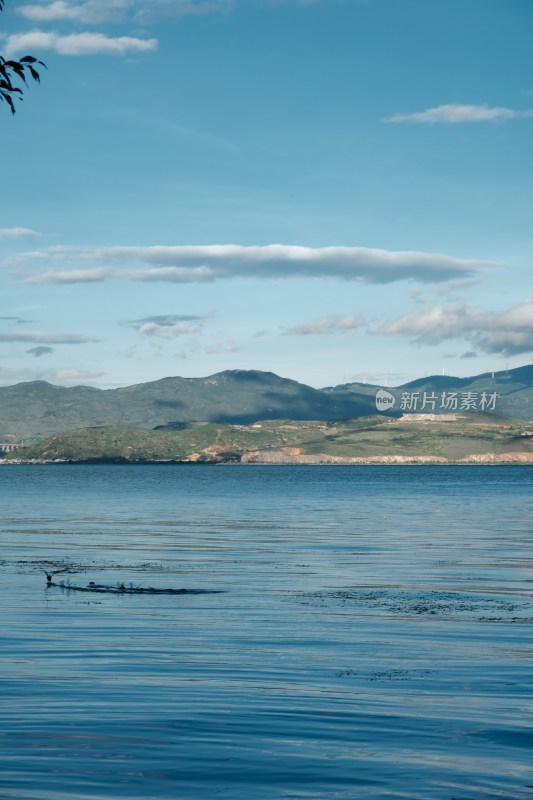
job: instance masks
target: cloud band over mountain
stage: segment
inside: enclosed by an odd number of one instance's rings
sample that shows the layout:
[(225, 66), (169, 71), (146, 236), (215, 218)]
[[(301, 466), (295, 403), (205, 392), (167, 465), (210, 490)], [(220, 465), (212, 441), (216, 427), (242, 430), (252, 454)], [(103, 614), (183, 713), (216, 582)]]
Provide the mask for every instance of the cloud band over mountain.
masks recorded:
[[(113, 247), (93, 248), (58, 247), (24, 255), (18, 260), (46, 260), (53, 263), (54, 268), (24, 277), (26, 282), (55, 284), (70, 283), (91, 283), (112, 280), (181, 283), (204, 282), (233, 278), (272, 279), (307, 278), (329, 278), (378, 284), (386, 284), (404, 280), (413, 280), (425, 283), (438, 283), (456, 279), (474, 277), (493, 262), (471, 259), (463, 259), (443, 254), (412, 251), (393, 251), (360, 247), (335, 246), (316, 248), (292, 245), (274, 244), (262, 246), (227, 245), (188, 246)], [(55, 265), (67, 263), (69, 267), (57, 269)]]

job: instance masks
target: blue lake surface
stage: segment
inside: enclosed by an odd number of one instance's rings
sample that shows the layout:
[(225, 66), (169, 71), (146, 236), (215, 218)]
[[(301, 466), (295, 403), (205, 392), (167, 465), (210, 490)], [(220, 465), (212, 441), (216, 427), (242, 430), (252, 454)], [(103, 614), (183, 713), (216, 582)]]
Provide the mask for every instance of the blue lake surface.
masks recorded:
[[(233, 798), (237, 800), (401, 798), (407, 800), (483, 800), (487, 798), (533, 799), (533, 467), (394, 467), (1, 465), (0, 569), (2, 584), (0, 645), (0, 797), (39, 800), (144, 800)], [(162, 595), (81, 592), (47, 584), (43, 569), (71, 569), (53, 579), (77, 586), (98, 585), (216, 590), (221, 593)]]

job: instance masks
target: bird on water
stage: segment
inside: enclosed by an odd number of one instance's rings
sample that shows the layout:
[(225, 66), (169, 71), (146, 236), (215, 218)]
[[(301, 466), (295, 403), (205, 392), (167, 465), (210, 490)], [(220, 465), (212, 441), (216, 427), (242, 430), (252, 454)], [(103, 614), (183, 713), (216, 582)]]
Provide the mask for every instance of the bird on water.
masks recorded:
[(65, 572), (66, 572), (70, 571), (67, 569), (63, 569), (52, 572), (48, 572), (48, 571), (43, 569), (43, 571), (46, 575), (47, 583), (48, 585), (52, 583), (52, 580), (55, 575)]

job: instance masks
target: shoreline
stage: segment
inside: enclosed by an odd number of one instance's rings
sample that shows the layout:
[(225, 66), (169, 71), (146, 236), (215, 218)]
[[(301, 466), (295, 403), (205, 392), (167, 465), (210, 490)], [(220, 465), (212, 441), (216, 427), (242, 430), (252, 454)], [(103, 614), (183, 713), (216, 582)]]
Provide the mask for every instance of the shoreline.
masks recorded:
[(533, 453), (509, 453), (489, 454), (474, 454), (462, 459), (446, 459), (441, 457), (421, 456), (379, 456), (363, 458), (352, 457), (314, 456), (304, 456), (262, 460), (258, 458), (239, 460), (214, 460), (210, 461), (190, 460), (141, 460), (105, 458), (76, 460), (72, 459), (0, 459), (0, 466), (49, 465), (90, 465), (121, 466), (126, 465), (137, 466), (160, 465), (229, 466), (349, 466), (462, 466), (489, 465), (500, 466), (510, 465), (519, 466), (533, 466)]

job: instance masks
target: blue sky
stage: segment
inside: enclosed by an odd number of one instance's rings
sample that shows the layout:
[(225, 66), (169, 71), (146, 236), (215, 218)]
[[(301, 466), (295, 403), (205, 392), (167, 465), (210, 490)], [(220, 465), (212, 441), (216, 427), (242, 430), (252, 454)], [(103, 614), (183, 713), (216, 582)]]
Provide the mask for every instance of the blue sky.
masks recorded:
[(40, 86), (30, 85), (14, 117), (0, 105), (0, 141), (3, 157), (0, 211), (0, 385), (41, 378), (60, 385), (88, 384), (104, 388), (152, 380), (171, 375), (204, 376), (226, 369), (262, 369), (320, 387), (360, 379), (392, 385), (426, 374), (466, 375), (530, 363), (533, 351), (533, 157), (533, 57), (531, 43), (533, 4), (528, 0), (139, 0), (8, 0), (0, 18), (0, 53), (13, 59), (29, 53), (47, 62)]

